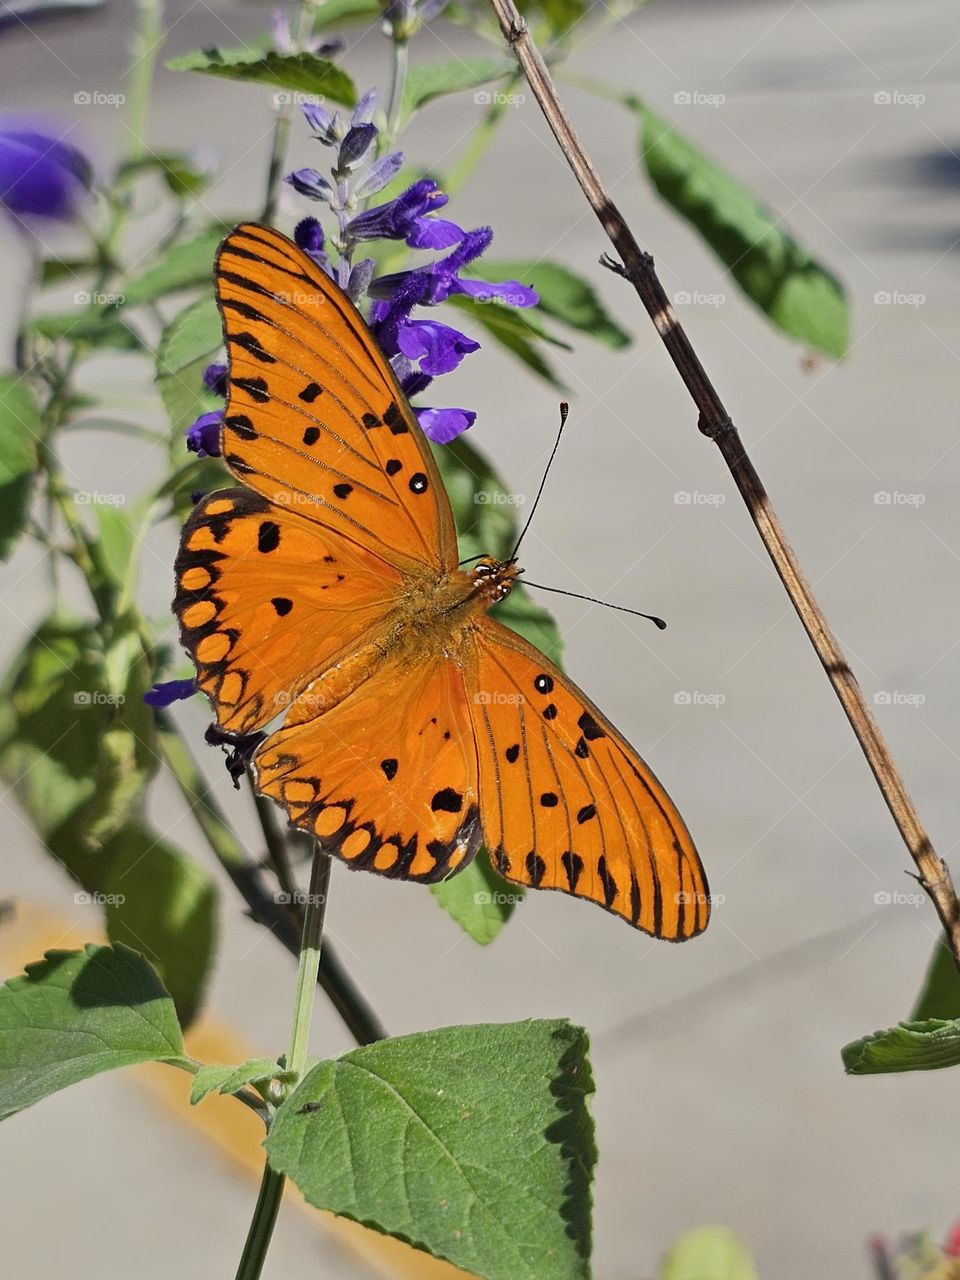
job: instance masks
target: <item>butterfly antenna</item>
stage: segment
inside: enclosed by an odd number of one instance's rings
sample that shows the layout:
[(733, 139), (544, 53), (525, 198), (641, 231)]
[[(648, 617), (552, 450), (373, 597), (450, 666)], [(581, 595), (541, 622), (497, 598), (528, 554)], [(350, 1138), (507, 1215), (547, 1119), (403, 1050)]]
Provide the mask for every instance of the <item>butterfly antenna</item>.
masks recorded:
[(534, 583), (524, 577), (524, 585), (556, 594), (560, 594), (626, 613), (652, 621), (661, 630), (665, 630), (667, 625), (663, 619), (628, 607), (608, 602), (588, 595)]
[(510, 561), (515, 560), (521, 543), (529, 528), (542, 495), (548, 474), (557, 452), (569, 411), (569, 406), (567, 402), (560, 402), (560, 423), (556, 438), (543, 474), (534, 502), (521, 531), (510, 557)]

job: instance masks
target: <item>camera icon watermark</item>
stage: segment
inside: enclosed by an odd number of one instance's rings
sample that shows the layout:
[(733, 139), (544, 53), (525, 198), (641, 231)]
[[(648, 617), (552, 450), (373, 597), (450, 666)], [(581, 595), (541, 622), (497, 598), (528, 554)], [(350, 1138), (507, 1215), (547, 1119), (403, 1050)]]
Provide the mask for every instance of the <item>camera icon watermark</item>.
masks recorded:
[(277, 91), (272, 96), (272, 103), (275, 108), (279, 108), (287, 106), (323, 106), (327, 100), (324, 95), (315, 94), (293, 91)]
[(482, 490), (474, 494), (474, 505), (515, 506), (521, 505), (526, 501), (525, 494), (509, 493), (500, 490), (492, 491)]
[(296, 889), (292, 891), (277, 891), (274, 895), (274, 902), (278, 905), (317, 906), (323, 905), (327, 899), (323, 894), (314, 894)]
[(909, 292), (898, 290), (881, 290), (874, 293), (873, 300), (875, 305), (888, 306), (905, 306), (917, 309), (926, 303), (926, 295), (918, 292)]
[(76, 505), (99, 505), (120, 507), (125, 504), (127, 500), (126, 495), (117, 493), (102, 493), (98, 491), (75, 491), (73, 497)]
[(98, 90), (82, 90), (74, 93), (73, 100), (75, 106), (103, 106), (118, 108), (124, 105), (126, 101), (126, 94), (114, 92), (109, 93)]
[(897, 89), (876, 91), (873, 95), (873, 101), (875, 105), (886, 106), (907, 106), (915, 109), (923, 105), (927, 101), (926, 94), (914, 92), (907, 92)]
[(721, 905), (726, 902), (726, 895), (717, 893), (701, 893), (697, 892), (681, 891), (674, 895), (674, 902), (678, 905), (706, 905), (710, 906)]
[(121, 293), (112, 293), (100, 291), (79, 291), (73, 294), (74, 304), (80, 306), (96, 305), (101, 306), (122, 306), (125, 302), (125, 295)]
[(487, 106), (500, 106), (517, 107), (522, 105), (526, 100), (526, 95), (522, 93), (505, 93), (501, 91), (479, 90), (473, 94), (473, 100), (476, 105)]
[(74, 894), (73, 900), (76, 905), (113, 906), (119, 906), (125, 904), (126, 896), (120, 893), (110, 893), (79, 891)]
[(697, 506), (709, 506), (718, 507), (724, 505), (726, 500), (726, 495), (722, 493), (705, 493), (698, 491), (677, 491), (673, 496), (674, 505)]
[(516, 706), (524, 704), (527, 700), (524, 694), (517, 692), (505, 692), (498, 690), (491, 691), (487, 690), (481, 690), (474, 694), (474, 701), (476, 705), (493, 706), (501, 705)]
[(890, 691), (881, 690), (876, 692), (873, 696), (874, 705), (881, 706), (907, 706), (915, 708), (922, 707), (926, 702), (926, 695), (920, 692)]
[(709, 93), (698, 90), (679, 90), (674, 93), (673, 100), (674, 104), (680, 106), (703, 106), (716, 109), (722, 106), (726, 101), (726, 95), (719, 93)]
[(727, 699), (725, 694), (717, 692), (688, 691), (682, 690), (674, 692), (673, 699), (674, 704), (680, 706), (710, 706), (716, 708), (724, 705)]
[(918, 907), (923, 906), (927, 900), (926, 895), (918, 891), (913, 892), (900, 890), (892, 891), (877, 891), (873, 896), (874, 905), (883, 906), (892, 905)]
[(125, 694), (109, 692), (101, 690), (76, 690), (73, 695), (73, 705), (78, 707), (101, 706), (123, 706), (126, 700)]
[(926, 504), (926, 495), (922, 493), (913, 493), (898, 491), (876, 491), (873, 496), (874, 504), (880, 506), (910, 506), (918, 508)]

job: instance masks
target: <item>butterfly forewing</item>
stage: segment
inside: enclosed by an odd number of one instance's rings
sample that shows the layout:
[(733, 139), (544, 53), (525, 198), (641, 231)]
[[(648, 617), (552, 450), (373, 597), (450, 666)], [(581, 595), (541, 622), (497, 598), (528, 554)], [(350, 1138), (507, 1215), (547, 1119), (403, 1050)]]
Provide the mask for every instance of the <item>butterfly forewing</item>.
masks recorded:
[(450, 509), (431, 453), (392, 371), (353, 305), (307, 255), (277, 232), (255, 224), (243, 224), (224, 240), (217, 258), (216, 287), (228, 345), (229, 393), (223, 436), (224, 458), (236, 476), (271, 500), (294, 509), (408, 569), (451, 567), (456, 561), (456, 537)]
[(572, 683), (536, 649), (492, 619), (484, 618), (476, 633), (475, 659), (468, 668), (474, 688), (472, 709), (478, 749), (482, 823), (485, 842), (499, 871), (507, 878), (532, 887), (555, 889), (594, 901), (652, 935), (680, 941), (705, 929), (710, 905), (704, 873), (686, 826), (658, 780), (628, 743)]

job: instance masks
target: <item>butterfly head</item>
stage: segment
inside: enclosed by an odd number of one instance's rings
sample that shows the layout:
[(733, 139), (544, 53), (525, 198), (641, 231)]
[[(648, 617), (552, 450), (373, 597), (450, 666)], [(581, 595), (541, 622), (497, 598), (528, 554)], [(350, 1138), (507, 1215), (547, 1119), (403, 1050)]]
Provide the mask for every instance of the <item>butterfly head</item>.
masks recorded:
[(471, 575), (474, 581), (477, 594), (482, 596), (490, 605), (508, 597), (520, 572), (515, 559), (500, 561), (492, 557), (482, 557), (473, 568)]

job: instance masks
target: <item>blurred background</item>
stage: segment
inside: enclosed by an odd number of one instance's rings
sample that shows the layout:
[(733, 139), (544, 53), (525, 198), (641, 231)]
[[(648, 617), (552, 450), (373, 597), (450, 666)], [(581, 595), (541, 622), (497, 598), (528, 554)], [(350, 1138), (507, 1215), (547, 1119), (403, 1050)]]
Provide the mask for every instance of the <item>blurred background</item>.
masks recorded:
[[(868, 1277), (867, 1235), (926, 1227), (943, 1236), (960, 1210), (950, 1074), (845, 1078), (838, 1053), (844, 1042), (908, 1016), (937, 936), (936, 916), (906, 874), (912, 867), (844, 719), (715, 450), (698, 432), (692, 405), (630, 288), (597, 265), (607, 245), (528, 93), (454, 205), (462, 225), (494, 224), (501, 258), (558, 257), (590, 280), (634, 343), (620, 353), (584, 341), (553, 357), (571, 396), (571, 422), (523, 556), (532, 579), (664, 615), (668, 631), (577, 600), (550, 597), (567, 644), (566, 667), (654, 765), (697, 839), (718, 902), (709, 932), (682, 948), (650, 941), (583, 903), (531, 893), (492, 946), (478, 948), (424, 891), (335, 868), (326, 929), (393, 1035), (449, 1023), (565, 1015), (590, 1029), (597, 1088), (596, 1274), (604, 1280), (639, 1280), (679, 1232), (708, 1221), (730, 1225), (750, 1244), (762, 1277)], [(960, 20), (951, 0), (753, 0), (749, 3), (661, 0), (627, 16), (577, 52), (568, 69), (636, 94), (754, 190), (846, 285), (853, 305), (853, 343), (842, 363), (812, 358), (774, 331), (648, 185), (631, 117), (569, 81), (561, 89), (580, 135), (657, 267), (771, 494), (800, 558), (881, 722), (939, 853), (954, 858), (960, 752), (960, 450), (957, 446), (960, 237)], [(231, 1275), (255, 1196), (255, 1139), (209, 1120), (204, 1130), (149, 1072), (99, 1077), (5, 1124), (0, 1231), (8, 1274), (207, 1277)], [(79, 14), (17, 17), (12, 3), (0, 32), (4, 107), (77, 121), (71, 138), (104, 168), (124, 145), (120, 112), (103, 99), (122, 91), (133, 6), (115, 0)], [(219, 217), (246, 217), (259, 206), (272, 124), (269, 89), (161, 71), (149, 140), (158, 151), (196, 145), (221, 174), (204, 199)], [(286, 1041), (295, 965), (223, 885), (218, 960), (204, 1026), (212, 1052), (275, 1053)], [(556, 426), (556, 396), (501, 351), (486, 350), (459, 369), (454, 402), (480, 411), (472, 435), (517, 493), (534, 491)], [(79, 946), (101, 927), (6, 796), (0, 806), (4, 896), (18, 907), (0, 942), (5, 974), (50, 946)], [(398, 1267), (298, 1202), (290, 1190), (266, 1275), (357, 1280)], [(268, 5), (167, 0), (168, 56), (216, 45), (235, 46), (263, 31)], [(150, 450), (108, 433), (86, 435), (63, 455), (76, 490), (141, 493), (153, 476)], [(47, 605), (40, 549), (23, 545), (2, 575), (0, 647), (6, 665)], [(442, 167), (482, 108), (468, 94), (425, 109), (404, 141), (409, 161)], [(144, 361), (118, 354), (95, 363), (88, 376), (113, 387), (138, 422), (165, 422)], [(9, 357), (29, 264), (19, 234), (0, 231), (0, 344)], [(141, 599), (161, 615), (171, 594), (176, 529), (165, 525), (144, 557)], [(386, 81), (389, 47), (376, 28), (351, 27), (344, 60), (361, 87)], [(261, 839), (248, 794), (234, 792), (216, 751), (203, 758), (218, 795), (253, 851)], [(152, 803), (156, 828), (209, 862), (176, 795), (158, 785)], [(479, 42), (447, 24), (419, 36), (414, 57), (475, 53)], [(319, 996), (312, 1050), (326, 1057), (349, 1048), (347, 1032)], [(198, 701), (176, 710), (201, 752), (206, 717)], [(293, 162), (315, 161), (306, 130), (294, 123)], [(304, 210), (290, 198), (277, 221), (288, 232)], [(149, 210), (132, 233), (150, 244)], [(416, 1256), (407, 1275), (427, 1275), (427, 1259)], [(44, 235), (67, 255), (67, 232)]]

